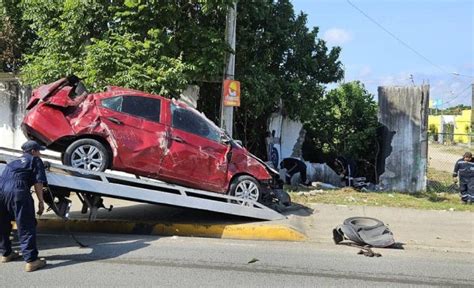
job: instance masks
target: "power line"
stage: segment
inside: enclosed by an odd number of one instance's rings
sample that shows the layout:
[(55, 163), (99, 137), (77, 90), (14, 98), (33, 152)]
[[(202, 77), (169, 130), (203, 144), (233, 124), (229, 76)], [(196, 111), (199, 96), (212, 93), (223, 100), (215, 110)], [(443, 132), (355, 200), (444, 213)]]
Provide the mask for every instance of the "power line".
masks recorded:
[(381, 29), (399, 42), (407, 48), (423, 59), (427, 62), (441, 71), (447, 74), (466, 77), (474, 78), (474, 76), (472, 76), (451, 72), (449, 72), (426, 57), (397, 36), (393, 33), (387, 29), (374, 19), (354, 4), (349, 0), (346, 0), (348, 4), (349, 4)]
[(470, 88), (471, 88), (471, 85), (468, 85), (467, 87), (462, 90), (462, 91), (457, 94), (452, 98), (442, 104), (441, 106), (443, 106), (449, 103), (450, 103), (456, 99), (460, 96), (466, 91)]
[[(395, 39), (404, 46), (429, 63), (444, 73), (448, 74), (451, 76), (455, 76), (466, 77), (474, 79), (474, 76), (462, 74), (454, 72), (449, 72), (426, 57), (397, 36), (371, 17), (357, 6), (350, 1), (351, 0), (346, 0), (348, 4), (349, 4), (355, 9), (385, 32)], [(443, 105), (451, 102), (464, 93), (471, 85), (470, 83), (469, 86), (464, 89), (453, 98), (443, 104)]]
[(462, 77), (473, 78), (474, 80), (474, 76), (470, 75), (462, 74), (456, 72), (452, 72), (453, 75)]

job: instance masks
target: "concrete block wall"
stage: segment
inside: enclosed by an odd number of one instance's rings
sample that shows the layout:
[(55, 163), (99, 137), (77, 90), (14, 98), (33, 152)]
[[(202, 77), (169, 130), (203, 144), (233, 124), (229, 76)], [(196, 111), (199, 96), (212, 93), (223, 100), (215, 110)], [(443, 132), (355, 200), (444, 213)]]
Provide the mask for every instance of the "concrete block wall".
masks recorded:
[(27, 102), (31, 94), (31, 88), (26, 86), (21, 85), (20, 81), (15, 77), (9, 74), (4, 73), (0, 73), (0, 146), (19, 149), (21, 145), (26, 139), (21, 130), (20, 127), (26, 108)]
[(393, 135), (391, 141), (385, 141), (381, 149), (382, 155), (388, 156), (385, 160), (385, 170), (379, 179), (384, 190), (406, 192), (420, 192), (426, 190), (427, 150), (428, 146), (427, 135), (429, 91), (429, 85), (414, 87), (379, 87), (378, 92), (379, 114), (379, 122), (384, 125), (390, 134)]
[[(284, 117), (279, 113), (275, 113), (270, 117), (269, 122), (268, 129), (270, 133), (274, 130), (274, 136), (267, 139), (267, 143), (273, 147), (267, 147), (268, 153), (273, 149), (277, 152), (277, 163), (279, 163), (282, 159), (290, 157), (298, 158), (302, 158), (302, 146), (305, 139), (305, 131), (301, 122), (292, 120), (290, 118)], [(267, 161), (272, 158), (269, 154)]]

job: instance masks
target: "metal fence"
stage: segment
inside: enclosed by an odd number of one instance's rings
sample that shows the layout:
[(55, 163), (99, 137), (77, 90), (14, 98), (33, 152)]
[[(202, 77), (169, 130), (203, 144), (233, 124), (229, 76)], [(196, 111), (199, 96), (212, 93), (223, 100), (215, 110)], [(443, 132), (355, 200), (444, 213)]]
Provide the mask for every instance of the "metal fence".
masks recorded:
[(456, 193), (459, 191), (457, 186), (453, 182), (452, 175), (456, 161), (461, 158), (466, 151), (473, 151), (474, 145), (474, 135), (468, 133), (464, 134), (444, 133), (428, 134), (428, 167), (427, 176), (428, 180), (427, 185), (427, 191), (434, 192), (439, 192)]

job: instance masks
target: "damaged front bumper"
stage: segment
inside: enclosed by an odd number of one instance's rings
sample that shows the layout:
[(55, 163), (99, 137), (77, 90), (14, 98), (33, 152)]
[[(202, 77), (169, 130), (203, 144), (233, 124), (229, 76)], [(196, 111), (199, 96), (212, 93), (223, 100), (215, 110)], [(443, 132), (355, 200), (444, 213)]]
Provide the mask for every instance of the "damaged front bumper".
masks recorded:
[(276, 211), (281, 212), (287, 207), (291, 205), (291, 198), (289, 194), (283, 189), (283, 182), (278, 178), (275, 175), (271, 180), (267, 181), (263, 181), (261, 182), (263, 190), (262, 203), (268, 207)]

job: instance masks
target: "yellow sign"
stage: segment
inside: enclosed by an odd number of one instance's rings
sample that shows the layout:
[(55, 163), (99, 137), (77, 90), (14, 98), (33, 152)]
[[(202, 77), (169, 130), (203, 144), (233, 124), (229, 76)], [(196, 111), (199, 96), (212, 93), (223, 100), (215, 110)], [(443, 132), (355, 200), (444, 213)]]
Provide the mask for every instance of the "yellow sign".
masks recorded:
[(234, 106), (239, 107), (240, 105), (240, 82), (235, 80), (224, 80), (223, 84), (224, 88), (223, 87), (224, 99), (224, 106)]

